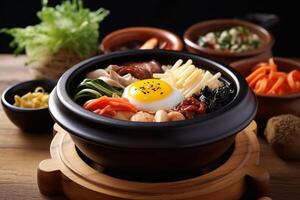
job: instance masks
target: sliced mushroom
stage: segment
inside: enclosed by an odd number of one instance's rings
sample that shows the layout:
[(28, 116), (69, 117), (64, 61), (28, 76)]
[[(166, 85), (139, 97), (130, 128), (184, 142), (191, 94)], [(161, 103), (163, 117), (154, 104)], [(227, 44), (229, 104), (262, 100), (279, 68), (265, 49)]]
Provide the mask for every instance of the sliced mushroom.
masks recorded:
[(119, 82), (114, 80), (110, 78), (105, 76), (100, 76), (102, 77), (97, 78), (103, 80), (104, 82), (111, 86), (122, 88), (126, 88), (124, 86), (119, 83)]
[(107, 76), (105, 77), (109, 76), (108, 72), (106, 70), (102, 69), (98, 69), (96, 70), (95, 70), (91, 72), (89, 72), (86, 76), (87, 78), (94, 79), (98, 78), (102, 76)]

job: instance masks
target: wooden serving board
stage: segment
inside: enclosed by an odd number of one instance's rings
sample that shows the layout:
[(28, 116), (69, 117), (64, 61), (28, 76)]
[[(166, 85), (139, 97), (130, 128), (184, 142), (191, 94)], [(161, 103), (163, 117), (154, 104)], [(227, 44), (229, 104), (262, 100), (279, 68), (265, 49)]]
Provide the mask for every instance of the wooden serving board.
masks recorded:
[(52, 141), (50, 149), (51, 159), (44, 160), (39, 164), (38, 173), (38, 185), (41, 193), (48, 196), (59, 195), (64, 195), (72, 200), (92, 199), (95, 200), (101, 199), (110, 200), (135, 200), (139, 199), (146, 200), (197, 200), (201, 199), (212, 200), (231, 200), (240, 199), (250, 187), (259, 196), (264, 196), (268, 191), (268, 187), (269, 175), (266, 169), (259, 165), (259, 154), (260, 150), (258, 141), (256, 137), (256, 123), (252, 122), (248, 127), (237, 135), (234, 150), (232, 156), (222, 165), (213, 171), (201, 176), (189, 179), (172, 182), (160, 183), (143, 183), (124, 180), (109, 176), (92, 168), (83, 161), (78, 155), (73, 142), (67, 132), (57, 125), (53, 126), (57, 133)]

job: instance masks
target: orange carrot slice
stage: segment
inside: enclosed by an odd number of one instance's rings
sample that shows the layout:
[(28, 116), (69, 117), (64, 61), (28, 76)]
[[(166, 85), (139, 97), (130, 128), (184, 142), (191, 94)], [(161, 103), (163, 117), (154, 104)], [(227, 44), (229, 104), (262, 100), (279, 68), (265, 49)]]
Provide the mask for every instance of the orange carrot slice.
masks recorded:
[(111, 117), (115, 115), (116, 111), (109, 105), (108, 105), (99, 112), (98, 113), (99, 115), (108, 116), (106, 117)]
[(292, 70), (287, 76), (287, 81), (293, 92), (297, 92), (295, 91), (299, 90), (297, 86), (297, 82), (299, 82), (300, 80), (300, 72), (296, 70)]
[(258, 75), (252, 79), (249, 83), (250, 88), (251, 87), (254, 87), (257, 82), (258, 81), (265, 77), (266, 76), (265, 73), (261, 72), (263, 73), (256, 74)]
[(255, 88), (255, 92), (258, 93), (264, 93), (266, 90), (268, 81), (267, 78), (262, 78), (264, 79), (260, 80), (257, 88)]
[(111, 117), (113, 117), (116, 113), (117, 111), (136, 112), (136, 110), (135, 106), (130, 103), (127, 98), (115, 98), (104, 96), (102, 96), (102, 97), (88, 101), (83, 105), (84, 108), (88, 110), (92, 111), (97, 114), (106, 116)]
[(88, 110), (92, 111), (92, 110), (104, 108), (107, 104), (108, 106), (109, 101), (110, 101), (108, 97), (104, 96), (101, 97), (96, 99), (94, 99), (92, 100), (86, 103), (85, 103), (83, 107)]
[(284, 77), (278, 77), (277, 81), (275, 83), (272, 87), (267, 93), (268, 94), (276, 94), (276, 90), (284, 83), (285, 79)]
[(256, 64), (252, 69), (250, 74), (246, 78), (249, 85), (256, 93), (265, 94), (283, 95), (298, 92), (300, 92), (300, 70), (293, 70), (288, 73), (277, 70), (277, 66), (273, 58), (270, 58), (268, 62), (264, 62)]
[(257, 75), (262, 73), (265, 74), (266, 74), (266, 68), (264, 67), (262, 67), (254, 71), (249, 75), (246, 77), (246, 79), (248, 83), (252, 81)]
[(109, 105), (112, 106), (113, 109), (119, 111), (125, 111), (132, 112), (136, 112), (136, 109), (132, 104), (119, 102), (110, 102)]

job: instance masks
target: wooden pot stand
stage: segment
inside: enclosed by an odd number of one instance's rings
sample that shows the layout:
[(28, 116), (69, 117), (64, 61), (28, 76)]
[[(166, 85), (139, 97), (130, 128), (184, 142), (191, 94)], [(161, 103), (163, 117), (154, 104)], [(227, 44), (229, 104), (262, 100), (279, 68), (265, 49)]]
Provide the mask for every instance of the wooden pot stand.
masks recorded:
[(201, 199), (210, 200), (234, 200), (239, 199), (248, 191), (255, 192), (255, 196), (264, 196), (267, 192), (269, 176), (267, 171), (259, 165), (259, 144), (255, 134), (256, 130), (256, 123), (252, 122), (250, 125), (236, 136), (235, 147), (231, 156), (225, 163), (216, 169), (204, 175), (184, 180), (162, 183), (147, 183), (128, 181), (109, 176), (94, 169), (88, 165), (81, 159), (76, 150), (75, 145), (67, 132), (57, 125), (53, 126), (57, 132), (51, 144), (50, 150), (52, 159), (43, 160), (39, 165), (38, 172), (38, 185), (41, 193), (48, 196), (59, 195), (64, 195), (72, 200), (92, 199), (95, 200), (175, 200), (197, 200)]

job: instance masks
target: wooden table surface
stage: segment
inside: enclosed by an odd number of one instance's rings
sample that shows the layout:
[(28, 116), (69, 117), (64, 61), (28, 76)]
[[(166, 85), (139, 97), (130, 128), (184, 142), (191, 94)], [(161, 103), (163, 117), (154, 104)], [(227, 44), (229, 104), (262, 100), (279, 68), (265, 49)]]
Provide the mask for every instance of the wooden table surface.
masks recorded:
[[(39, 162), (44, 159), (49, 157), (49, 147), (52, 137), (52, 133), (38, 133), (32, 134), (23, 132), (13, 125), (6, 116), (0, 105), (0, 200), (23, 199), (21, 200), (45, 199), (54, 200), (65, 199), (61, 197), (49, 198), (41, 195), (38, 190), (36, 174), (36, 170)], [(261, 162), (269, 171), (271, 175), (271, 195), (274, 200), (296, 200), (300, 199), (300, 163), (285, 162), (276, 156), (270, 147), (263, 138), (260, 138), (261, 150)], [(26, 57), (22, 56), (17, 57), (2, 54), (0, 57), (0, 94), (6, 87), (19, 82), (32, 79), (28, 69), (24, 64)]]

